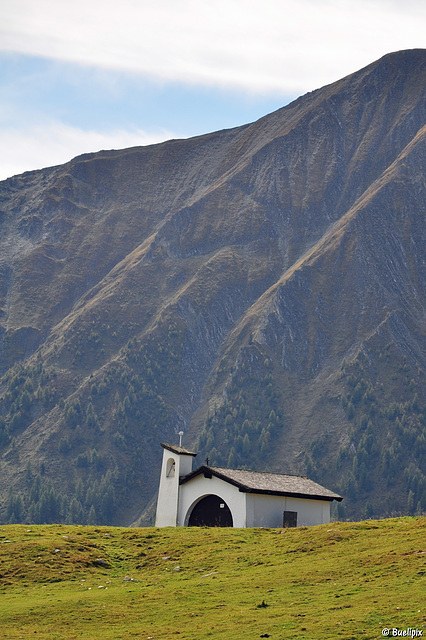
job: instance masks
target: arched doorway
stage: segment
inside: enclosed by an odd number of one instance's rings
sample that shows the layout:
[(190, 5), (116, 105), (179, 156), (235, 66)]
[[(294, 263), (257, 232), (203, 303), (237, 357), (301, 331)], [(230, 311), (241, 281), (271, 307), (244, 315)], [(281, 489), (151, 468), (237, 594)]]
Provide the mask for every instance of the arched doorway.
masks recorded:
[(189, 517), (188, 526), (233, 527), (233, 520), (231, 512), (228, 506), (223, 499), (215, 495), (208, 495), (201, 499), (194, 507)]

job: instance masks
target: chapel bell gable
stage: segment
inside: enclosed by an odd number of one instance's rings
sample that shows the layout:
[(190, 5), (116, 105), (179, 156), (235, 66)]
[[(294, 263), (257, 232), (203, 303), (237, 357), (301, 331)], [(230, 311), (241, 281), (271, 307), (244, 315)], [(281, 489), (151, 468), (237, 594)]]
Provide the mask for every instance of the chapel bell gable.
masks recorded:
[(192, 472), (192, 460), (197, 454), (184, 448), (180, 445), (173, 445), (162, 443), (163, 451), (163, 457), (158, 496), (156, 520), (155, 524), (157, 527), (172, 526), (177, 526), (180, 479)]

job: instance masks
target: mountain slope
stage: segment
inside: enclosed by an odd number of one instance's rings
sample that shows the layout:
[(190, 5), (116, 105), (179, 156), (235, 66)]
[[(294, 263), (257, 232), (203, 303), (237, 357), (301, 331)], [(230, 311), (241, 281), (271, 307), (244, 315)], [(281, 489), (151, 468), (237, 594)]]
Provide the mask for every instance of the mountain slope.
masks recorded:
[(9, 497), (3, 489), (4, 517), (88, 519), (128, 524), (142, 512), (156, 492), (161, 439), (171, 440), (182, 427), (187, 444), (196, 447), (213, 462), (307, 473), (345, 496), (347, 517), (425, 509), (423, 465), (426, 452), (424, 394), (424, 265), (425, 51), (414, 50), (388, 55), (363, 70), (308, 95), (248, 126), (148, 147), (84, 155), (62, 166), (13, 177), (0, 185), (0, 335), (1, 399), (2, 487), (15, 486)]

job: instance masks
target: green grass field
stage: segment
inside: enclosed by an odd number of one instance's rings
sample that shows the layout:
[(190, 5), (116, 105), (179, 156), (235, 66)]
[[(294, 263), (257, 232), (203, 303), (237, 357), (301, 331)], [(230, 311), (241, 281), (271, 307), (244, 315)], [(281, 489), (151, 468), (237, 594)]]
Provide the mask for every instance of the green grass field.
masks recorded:
[(426, 518), (399, 518), (390, 520), (343, 523), (287, 530), (263, 529), (180, 528), (176, 529), (13, 525), (0, 527), (0, 635), (2, 639), (28, 638), (40, 640), (114, 639), (118, 638), (200, 640), (211, 638), (242, 640), (269, 637), (273, 640), (292, 638), (320, 639), (329, 638), (381, 638), (383, 627), (403, 631), (410, 628), (422, 630), (426, 638)]

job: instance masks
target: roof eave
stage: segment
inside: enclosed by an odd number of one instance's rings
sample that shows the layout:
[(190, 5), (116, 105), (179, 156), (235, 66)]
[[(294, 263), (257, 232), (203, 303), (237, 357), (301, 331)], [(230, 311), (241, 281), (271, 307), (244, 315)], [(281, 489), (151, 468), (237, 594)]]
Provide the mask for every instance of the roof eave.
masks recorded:
[(297, 492), (282, 491), (278, 491), (262, 489), (255, 489), (241, 486), (240, 489), (241, 492), (256, 494), (267, 495), (273, 495), (287, 497), (299, 498), (316, 500), (331, 501), (335, 500), (339, 502), (343, 500), (343, 497), (337, 495), (330, 496), (309, 494)]
[(207, 474), (211, 476), (213, 475), (239, 488), (243, 485), (231, 479), (224, 475), (219, 473), (210, 467), (206, 466), (207, 465), (202, 465), (180, 479), (180, 484), (183, 484), (202, 474)]

